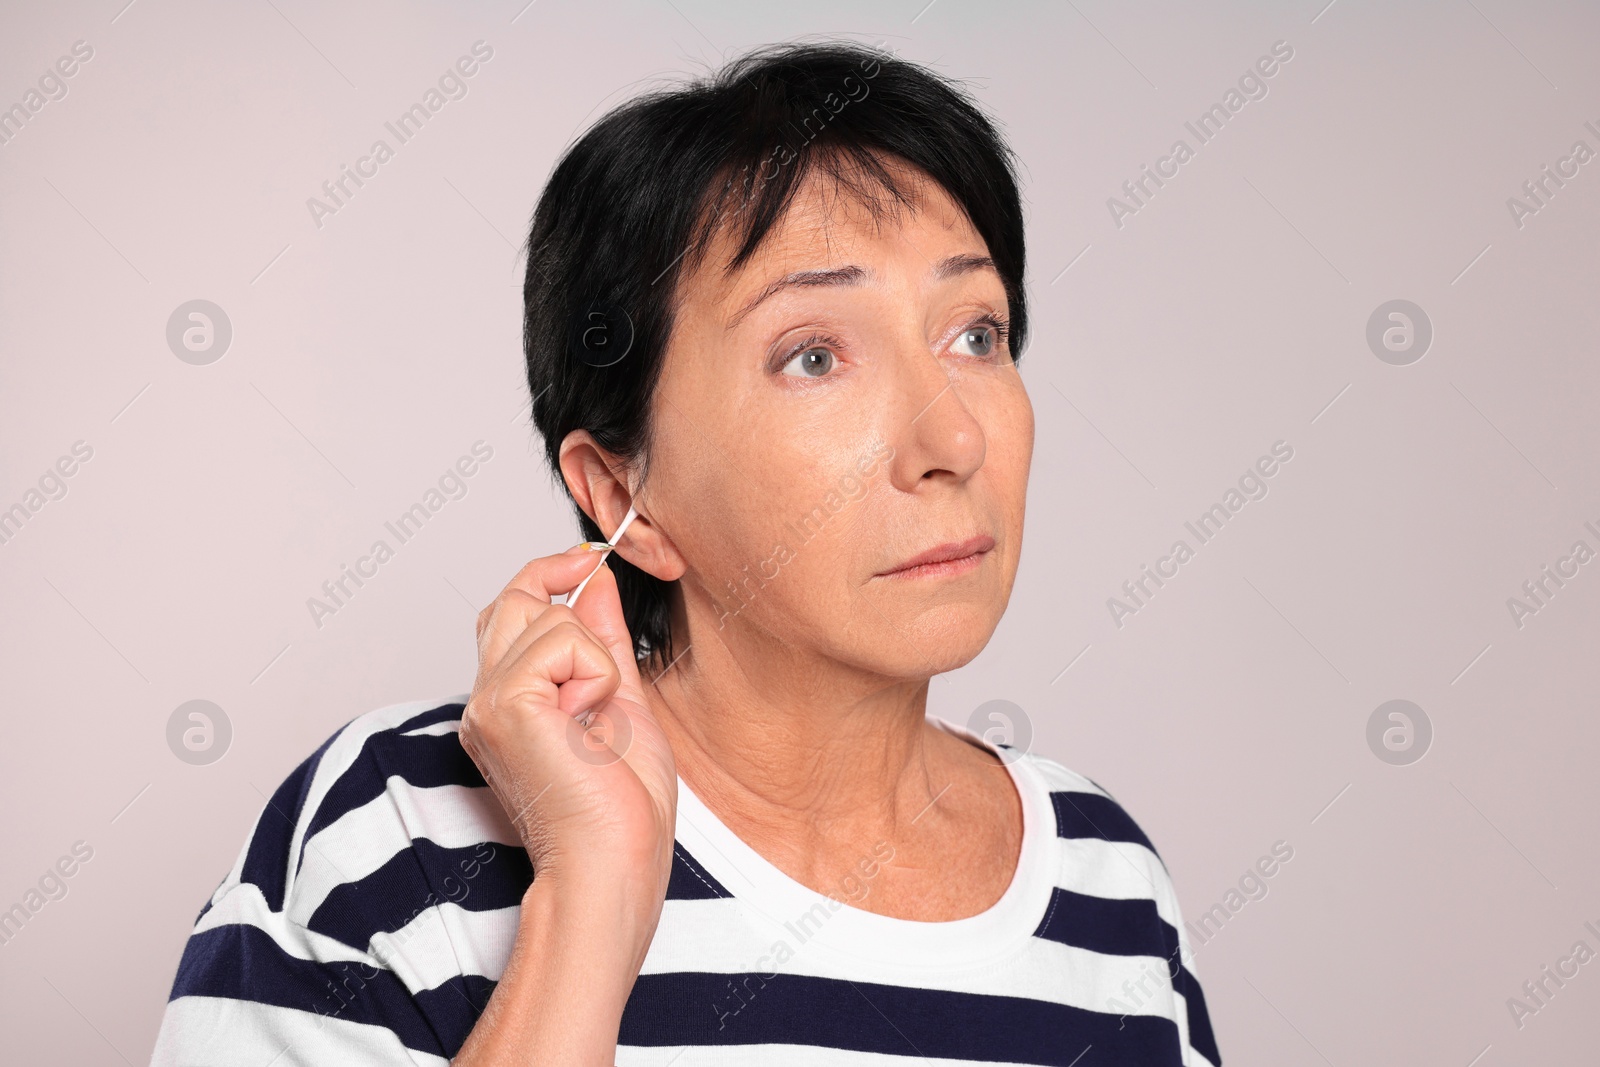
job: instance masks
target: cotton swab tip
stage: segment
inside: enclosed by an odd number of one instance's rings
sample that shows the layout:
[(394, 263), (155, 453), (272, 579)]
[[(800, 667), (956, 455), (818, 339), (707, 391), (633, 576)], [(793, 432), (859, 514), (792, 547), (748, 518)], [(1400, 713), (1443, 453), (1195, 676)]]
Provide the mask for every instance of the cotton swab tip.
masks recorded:
[(566, 600), (566, 606), (571, 607), (575, 604), (579, 596), (590, 581), (599, 570), (605, 559), (614, 549), (632, 522), (637, 516), (636, 508), (630, 507), (624, 518), (610, 538), (604, 545), (601, 556), (594, 569), (578, 586)]

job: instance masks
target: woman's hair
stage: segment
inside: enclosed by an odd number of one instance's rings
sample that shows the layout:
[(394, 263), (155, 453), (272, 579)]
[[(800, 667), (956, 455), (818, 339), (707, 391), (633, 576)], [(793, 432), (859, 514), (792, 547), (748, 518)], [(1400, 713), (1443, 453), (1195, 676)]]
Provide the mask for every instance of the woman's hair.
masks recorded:
[[(648, 470), (652, 398), (672, 329), (677, 281), (700, 266), (713, 239), (726, 230), (737, 251), (724, 270), (742, 267), (784, 215), (803, 180), (816, 170), (879, 217), (916, 204), (919, 182), (931, 179), (962, 208), (987, 247), (1008, 294), (1010, 351), (1019, 359), (1026, 337), (1023, 218), (1011, 151), (993, 124), (960, 88), (929, 69), (853, 43), (804, 43), (763, 47), (730, 62), (714, 75), (637, 98), (607, 113), (562, 154), (535, 208), (527, 248), (524, 342), (533, 419), (544, 440), (552, 475), (566, 488), (558, 467), (561, 442), (572, 430), (583, 429), (644, 479)], [(673, 656), (669, 622), (670, 586), (613, 554), (611, 562), (637, 657), (653, 653), (663, 667)], [(585, 539), (602, 541), (607, 535), (574, 504)], [(885, 160), (912, 165), (913, 180), (885, 166)]]

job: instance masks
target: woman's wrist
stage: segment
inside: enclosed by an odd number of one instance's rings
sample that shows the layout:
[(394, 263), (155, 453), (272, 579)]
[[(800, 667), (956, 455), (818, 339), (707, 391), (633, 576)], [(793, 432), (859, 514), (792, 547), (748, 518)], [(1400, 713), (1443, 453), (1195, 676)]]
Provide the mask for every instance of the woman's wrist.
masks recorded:
[(522, 927), (548, 927), (571, 936), (571, 940), (606, 955), (637, 960), (633, 972), (628, 977), (629, 988), (647, 951), (661, 914), (664, 894), (654, 875), (642, 877), (638, 867), (616, 867), (600, 868), (586, 867), (581, 870), (551, 868), (539, 873), (522, 897)]
[(613, 1065), (622, 1013), (659, 920), (660, 900), (650, 906), (626, 877), (588, 871), (538, 877), (524, 894), (516, 942), (496, 990), (456, 1063), (466, 1065), (543, 1062), (602, 1067)]

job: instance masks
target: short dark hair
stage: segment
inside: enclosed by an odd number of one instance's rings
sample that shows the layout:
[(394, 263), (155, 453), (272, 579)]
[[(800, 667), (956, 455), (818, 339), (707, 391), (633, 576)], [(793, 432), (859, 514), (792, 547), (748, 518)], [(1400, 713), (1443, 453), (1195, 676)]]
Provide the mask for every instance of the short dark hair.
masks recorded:
[[(737, 58), (712, 75), (634, 99), (607, 113), (565, 151), (555, 167), (532, 216), (524, 290), (524, 347), (534, 422), (543, 437), (552, 475), (566, 488), (559, 469), (560, 443), (574, 429), (588, 429), (600, 446), (647, 472), (652, 399), (672, 326), (677, 282), (701, 263), (711, 242), (726, 228), (738, 249), (724, 270), (742, 267), (784, 215), (805, 177), (818, 168), (878, 214), (916, 202), (915, 186), (885, 167), (885, 160), (907, 163), (950, 195), (985, 242), (1008, 295), (1010, 351), (1019, 359), (1026, 337), (1023, 216), (1011, 152), (992, 122), (959, 86), (925, 67), (852, 42), (809, 42), (762, 47)], [(671, 586), (613, 554), (611, 559), (636, 656), (657, 655), (663, 668), (673, 656), (669, 616)], [(608, 535), (574, 504), (585, 539), (602, 540)]]

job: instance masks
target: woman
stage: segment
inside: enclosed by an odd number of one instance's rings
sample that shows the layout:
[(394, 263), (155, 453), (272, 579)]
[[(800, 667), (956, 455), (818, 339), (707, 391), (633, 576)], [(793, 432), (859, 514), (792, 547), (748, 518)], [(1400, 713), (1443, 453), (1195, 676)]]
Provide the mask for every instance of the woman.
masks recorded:
[[(638, 99), (606, 116), (565, 153), (540, 200), (529, 238), (525, 346), (534, 417), (588, 540), (528, 564), (478, 619), (479, 675), (464, 701), (389, 708), (354, 719), (291, 775), (266, 806), (237, 864), (201, 914), (180, 966), (155, 1057), (161, 1063), (806, 1064), (987, 1061), (1020, 1064), (1219, 1064), (1168, 873), (1137, 825), (1096, 784), (1042, 757), (1001, 747), (924, 713), (929, 679), (971, 661), (992, 636), (1016, 577), (1033, 435), (1032, 409), (1015, 364), (1026, 332), (1022, 213), (1007, 148), (971, 101), (926, 69), (853, 45), (808, 45), (755, 52), (708, 81)], [(634, 516), (607, 559), (600, 542)]]

